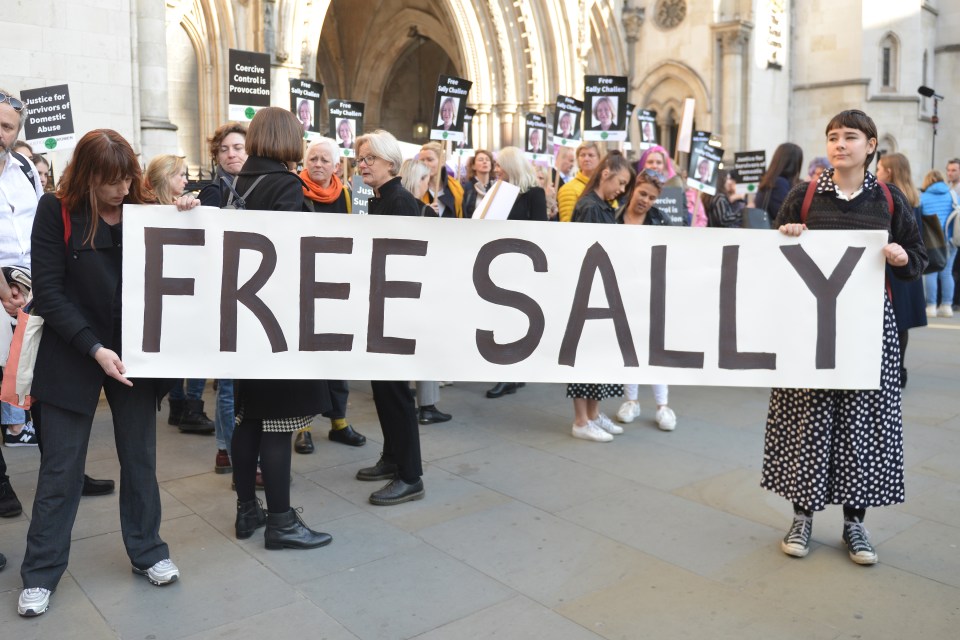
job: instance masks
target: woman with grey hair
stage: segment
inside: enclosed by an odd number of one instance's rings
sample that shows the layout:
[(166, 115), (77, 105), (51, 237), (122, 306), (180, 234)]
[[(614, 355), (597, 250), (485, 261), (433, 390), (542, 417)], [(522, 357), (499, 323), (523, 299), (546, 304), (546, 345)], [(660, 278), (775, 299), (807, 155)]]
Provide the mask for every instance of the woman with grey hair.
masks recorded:
[[(418, 409), (418, 422), (422, 425), (445, 422), (451, 419), (452, 415), (440, 411), (435, 405), (439, 400), (440, 383), (436, 381), (416, 381), (416, 397)], [(427, 191), (429, 184), (430, 170), (428, 166), (421, 162), (411, 159), (403, 160), (400, 171), (401, 185), (416, 198), (420, 198)], [(418, 202), (424, 215), (433, 205)]]
[[(376, 465), (358, 470), (357, 479), (365, 481), (391, 480), (388, 484), (370, 495), (369, 500), (374, 505), (390, 505), (421, 499), (424, 495), (418, 421), (413, 397), (407, 381), (371, 381), (374, 402), (383, 434), (383, 452)], [(399, 174), (403, 160), (400, 148), (394, 136), (387, 131), (379, 130), (358, 138), (355, 148), (359, 172), (365, 184), (373, 189), (375, 195), (368, 200), (369, 215), (420, 216), (420, 207), (413, 195), (403, 187)]]
[[(351, 199), (350, 190), (343, 184), (338, 175), (340, 167), (340, 149), (333, 139), (324, 137), (316, 140), (309, 145), (304, 156), (303, 169), (299, 175), (303, 181), (304, 209), (308, 211), (332, 213), (351, 213)], [(330, 396), (331, 410), (322, 414), (331, 421), (331, 428), (327, 435), (329, 440), (356, 447), (364, 445), (367, 438), (355, 430), (345, 417), (349, 394), (347, 380), (326, 380)], [(315, 451), (310, 425), (298, 431), (294, 443), (294, 450), (301, 454), (309, 454)]]
[(349, 191), (338, 177), (340, 166), (340, 155), (339, 148), (335, 141), (329, 138), (320, 138), (310, 144), (304, 156), (303, 169), (299, 175), (305, 184), (304, 190), (305, 209), (309, 211), (339, 213), (351, 213), (351, 199)]
[[(537, 176), (532, 166), (526, 159), (522, 150), (516, 147), (506, 147), (498, 153), (496, 172), (499, 179), (518, 187), (520, 192), (508, 216), (508, 220), (530, 220), (547, 221), (547, 208), (545, 191), (539, 184)], [(500, 382), (486, 392), (487, 398), (497, 398), (514, 393), (526, 383)]]

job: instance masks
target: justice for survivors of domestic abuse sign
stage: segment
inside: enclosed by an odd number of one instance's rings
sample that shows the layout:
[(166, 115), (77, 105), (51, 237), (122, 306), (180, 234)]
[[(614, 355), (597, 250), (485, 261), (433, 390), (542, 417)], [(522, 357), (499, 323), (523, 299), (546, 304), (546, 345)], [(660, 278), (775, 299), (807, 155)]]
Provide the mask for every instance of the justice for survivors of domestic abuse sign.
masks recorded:
[(173, 207), (124, 206), (123, 355), (130, 377), (248, 378), (520, 380), (542, 382), (648, 383), (835, 388), (879, 387), (884, 285), (883, 231), (808, 231), (798, 238), (739, 230), (543, 223), (282, 212), (226, 211), (203, 207), (179, 214)]
[(76, 146), (76, 138), (72, 116), (72, 105), (67, 84), (21, 91), (21, 99), (28, 104), (28, 113), (24, 128), (24, 138), (34, 149), (44, 151), (69, 150)]

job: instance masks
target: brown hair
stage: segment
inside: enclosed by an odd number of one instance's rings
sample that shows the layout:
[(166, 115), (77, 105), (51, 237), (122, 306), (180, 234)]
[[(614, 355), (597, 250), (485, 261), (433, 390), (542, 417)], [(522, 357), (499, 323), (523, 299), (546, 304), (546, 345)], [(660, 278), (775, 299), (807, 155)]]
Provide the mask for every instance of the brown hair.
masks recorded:
[(170, 192), (169, 179), (176, 175), (182, 174), (186, 168), (186, 163), (183, 158), (168, 154), (163, 154), (151, 159), (144, 176), (145, 190), (145, 199), (154, 200), (159, 204), (168, 205), (174, 204), (175, 196)]
[(768, 167), (758, 184), (758, 190), (768, 191), (773, 189), (778, 177), (783, 177), (788, 181), (791, 188), (799, 182), (799, 177), (803, 164), (803, 150), (797, 145), (789, 142), (780, 144), (776, 149)]
[(910, 164), (908, 158), (904, 155), (900, 153), (889, 153), (878, 159), (878, 166), (881, 162), (891, 176), (888, 181), (900, 189), (905, 195), (907, 200), (911, 206), (916, 207), (920, 205), (920, 200), (918, 191), (912, 180)]
[(467, 165), (467, 172), (466, 176), (467, 180), (473, 180), (476, 176), (474, 164), (476, 156), (481, 154), (485, 155), (489, 159), (491, 167), (490, 174), (493, 174), (494, 159), (491, 153), (484, 149), (477, 149), (471, 157)]
[(208, 140), (210, 153), (212, 162), (216, 165), (219, 149), (225, 137), (232, 133), (237, 133), (245, 137), (247, 134), (247, 126), (238, 122), (229, 122), (219, 126)]
[(246, 139), (246, 150), (249, 155), (262, 157), (286, 163), (290, 162), (297, 163), (302, 159), (304, 153), (303, 144), (303, 128), (296, 116), (288, 110), (277, 107), (266, 107), (257, 112), (249, 126)]
[[(833, 117), (828, 124), (825, 130), (825, 135), (829, 135), (830, 132), (837, 129), (846, 128), (858, 130), (864, 133), (868, 141), (872, 139), (876, 142), (878, 139), (878, 130), (874, 121), (863, 110), (844, 110)], [(865, 161), (864, 168), (868, 167), (872, 162), (876, 153), (876, 146), (874, 151), (868, 154)]]
[(939, 171), (934, 169), (929, 171), (925, 176), (922, 183), (921, 190), (925, 191), (932, 185), (938, 182), (945, 182), (945, 175)]
[(142, 172), (136, 155), (129, 143), (118, 132), (108, 129), (98, 129), (89, 132), (80, 139), (75, 148), (72, 160), (63, 172), (57, 192), (57, 196), (68, 210), (89, 209), (91, 224), (87, 235), (83, 240), (84, 244), (90, 242), (96, 233), (100, 214), (95, 189), (101, 185), (114, 183), (131, 178), (129, 193), (124, 199), (124, 204), (140, 204), (144, 202), (142, 187)]
[(587, 183), (580, 197), (582, 198), (596, 189), (602, 179), (602, 174), (604, 170), (608, 170), (608, 175), (616, 175), (622, 170), (627, 170), (629, 175), (629, 179), (628, 183), (625, 187), (623, 193), (632, 194), (636, 174), (631, 164), (623, 155), (620, 151), (615, 150), (610, 152), (602, 158), (596, 170)]

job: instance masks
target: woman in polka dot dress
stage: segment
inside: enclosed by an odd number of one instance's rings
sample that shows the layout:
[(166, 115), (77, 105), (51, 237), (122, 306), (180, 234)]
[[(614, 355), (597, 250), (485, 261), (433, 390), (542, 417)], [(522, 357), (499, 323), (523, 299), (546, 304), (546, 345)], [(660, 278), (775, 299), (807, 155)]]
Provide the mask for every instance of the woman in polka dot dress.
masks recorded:
[[(761, 486), (790, 500), (794, 509), (794, 522), (781, 543), (782, 552), (799, 558), (808, 555), (813, 514), (831, 504), (842, 504), (844, 516), (843, 539), (852, 560), (858, 564), (875, 564), (878, 558), (863, 525), (866, 508), (904, 502), (903, 456), (899, 348), (896, 322), (890, 302), (885, 296), (879, 388), (871, 390), (772, 389), (769, 403)], [(875, 124), (863, 111), (851, 110), (835, 115), (826, 128), (827, 154), (834, 168), (824, 172), (813, 186), (812, 199), (804, 202), (808, 187), (801, 183), (788, 194), (775, 223), (783, 234), (797, 237), (806, 229), (879, 229), (888, 231), (888, 243), (882, 251), (895, 277), (913, 281), (921, 275), (928, 261), (912, 211), (900, 189), (879, 183), (867, 168), (875, 156), (878, 132)]]

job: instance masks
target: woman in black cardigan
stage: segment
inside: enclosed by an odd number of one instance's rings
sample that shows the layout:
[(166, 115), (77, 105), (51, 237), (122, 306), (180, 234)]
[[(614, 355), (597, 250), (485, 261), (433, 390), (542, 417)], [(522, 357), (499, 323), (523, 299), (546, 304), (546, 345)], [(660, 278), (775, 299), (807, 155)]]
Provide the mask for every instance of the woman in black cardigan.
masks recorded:
[(156, 414), (158, 401), (170, 385), (151, 379), (128, 380), (120, 357), (121, 321), (122, 205), (142, 203), (140, 167), (133, 149), (117, 132), (107, 129), (91, 131), (82, 137), (62, 178), (57, 195), (45, 194), (38, 205), (31, 238), (35, 310), (45, 321), (34, 370), (32, 394), (43, 406), (44, 447), (21, 574), (24, 588), (19, 597), (18, 613), (23, 616), (42, 615), (67, 566), (72, 528), (76, 517), (83, 484), (83, 470), (92, 424), (102, 389), (110, 406), (121, 473), (119, 507), (123, 539), (133, 571), (159, 586), (178, 580), (179, 570), (169, 558), (169, 549), (159, 535), (161, 508), (156, 472)]
[[(267, 549), (312, 548), (330, 544), (331, 535), (310, 530), (290, 506), (291, 434), (309, 424), (313, 417), (330, 409), (329, 394), (325, 380), (254, 380), (235, 380), (236, 413), (238, 422), (232, 441), (232, 453), (237, 500), (236, 534), (241, 540), (250, 537), (257, 528), (266, 524), (265, 545)], [(250, 123), (246, 139), (248, 158), (236, 179), (236, 191), (244, 196), (247, 210), (302, 211), (304, 203), (303, 182), (293, 171), (303, 154), (302, 130), (296, 117), (289, 111), (276, 107), (268, 107), (258, 112)], [(261, 467), (268, 510), (265, 518), (254, 492), (258, 456)]]

